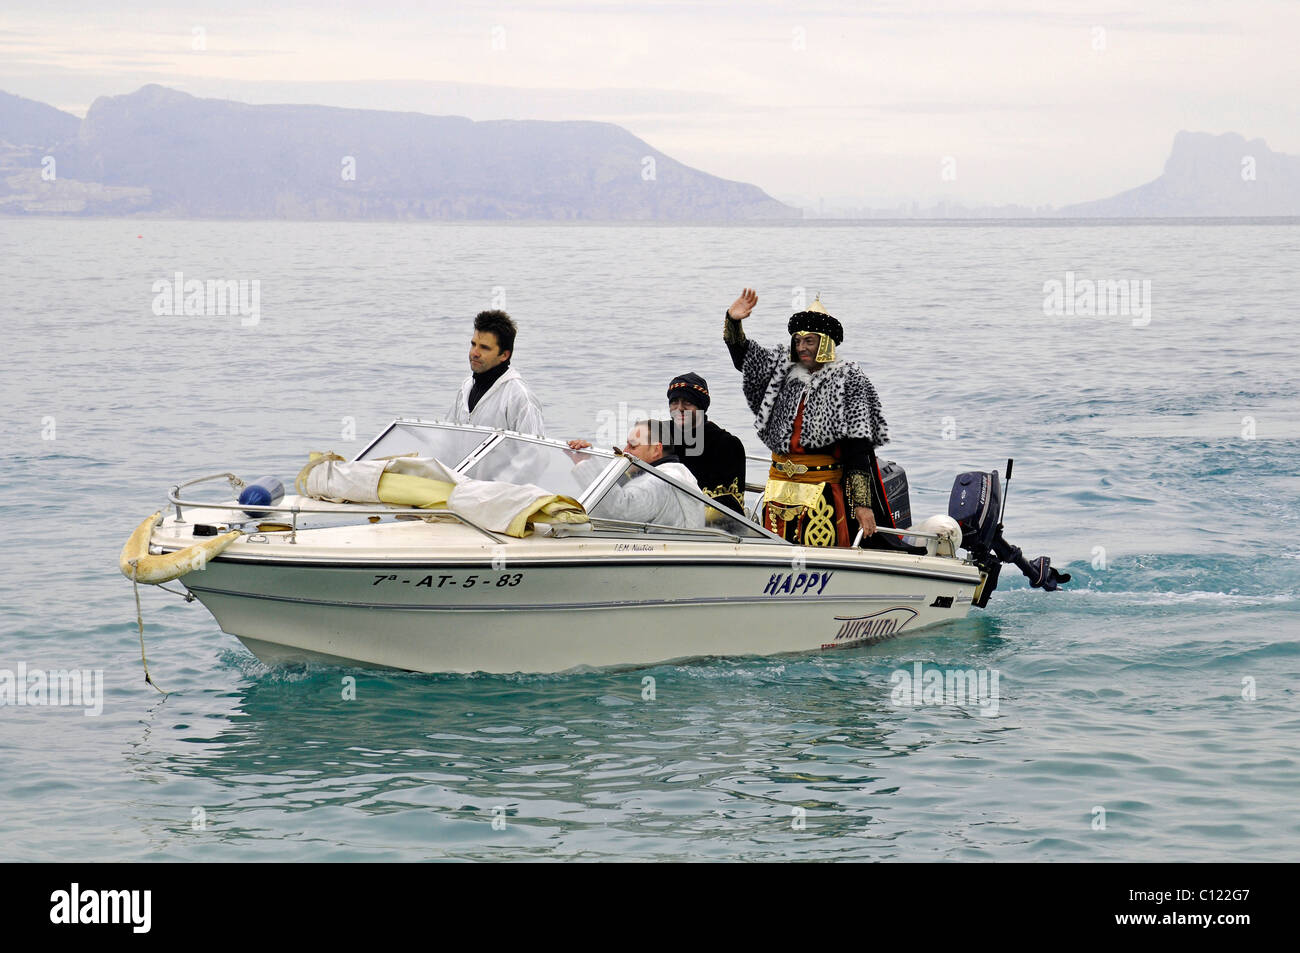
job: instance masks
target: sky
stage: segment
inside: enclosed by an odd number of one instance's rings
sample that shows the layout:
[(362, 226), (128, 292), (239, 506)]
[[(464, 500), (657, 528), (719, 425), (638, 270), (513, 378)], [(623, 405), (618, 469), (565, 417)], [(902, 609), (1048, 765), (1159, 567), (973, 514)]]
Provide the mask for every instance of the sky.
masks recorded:
[(0, 12), (0, 89), (83, 115), (95, 98), (158, 83), (199, 95), (254, 103), (295, 102), (486, 118), (585, 119), (615, 122), (680, 162), (725, 178), (755, 183), (774, 197), (808, 207), (846, 208), (936, 204), (1054, 206), (1106, 197), (1158, 177), (1177, 131), (1236, 132), (1283, 152), (1300, 155), (1300, 3), (1295, 0), (1152, 0), (1148, 3), (910, 0), (737, 3), (718, 0), (519, 2), (224, 2), (204, 5), (6, 0)]

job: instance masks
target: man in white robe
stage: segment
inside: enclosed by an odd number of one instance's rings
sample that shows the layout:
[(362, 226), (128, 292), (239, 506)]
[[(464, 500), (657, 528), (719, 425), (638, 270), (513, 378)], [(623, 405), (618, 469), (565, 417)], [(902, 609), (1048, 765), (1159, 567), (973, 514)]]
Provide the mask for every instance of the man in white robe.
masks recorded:
[[(642, 472), (632, 464), (631, 474), (626, 483), (612, 486), (592, 511), (591, 516), (634, 522), (685, 528), (704, 528), (706, 504), (649, 473)], [(653, 422), (640, 420), (631, 430), (624, 451), (655, 468), (657, 472), (687, 487), (698, 490), (698, 485), (691, 473), (674, 455), (668, 454)], [(593, 480), (605, 464), (605, 460), (591, 459), (578, 464), (574, 469), (580, 479)]]
[(506, 313), (498, 310), (482, 312), (476, 316), (469, 355), (471, 374), (462, 384), (447, 415), (447, 421), (513, 431), (538, 436), (545, 436), (541, 406), (521, 377), (509, 364), (513, 352), (516, 326)]

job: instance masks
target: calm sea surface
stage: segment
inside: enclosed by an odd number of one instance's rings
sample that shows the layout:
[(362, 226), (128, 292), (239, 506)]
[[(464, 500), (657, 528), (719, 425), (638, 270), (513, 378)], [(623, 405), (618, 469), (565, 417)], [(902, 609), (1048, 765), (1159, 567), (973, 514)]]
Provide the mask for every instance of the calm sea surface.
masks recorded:
[[(1300, 225), (633, 227), (572, 227), (0, 220), (3, 434), (0, 670), (103, 670), (103, 714), (87, 718), (79, 707), (0, 706), (0, 833), (9, 860), (683, 859), (1046, 860), (1295, 860), (1300, 854), (1300, 372)], [(760, 450), (721, 339), (722, 312), (746, 284), (760, 291), (750, 337), (777, 343), (801, 287), (845, 322), (843, 355), (863, 362), (880, 392), (893, 437), (887, 455), (907, 467), (916, 517), (943, 511), (954, 474), (1017, 459), (1007, 510), (1007, 537), (1075, 575), (1067, 592), (1030, 592), (1013, 568), (988, 608), (967, 619), (869, 648), (817, 656), (711, 659), (632, 672), (523, 676), (424, 676), (357, 671), (357, 699), (342, 700), (340, 668), (266, 669), (200, 607), (149, 587), (141, 591), (151, 669), (167, 699), (142, 681), (132, 588), (116, 570), (121, 543), (175, 481), (224, 469), (291, 480), (312, 449), (351, 454), (396, 415), (440, 417), (465, 373), (469, 315), (503, 305), (521, 325), (515, 362), (543, 402), (551, 435), (593, 437), (620, 413), (661, 412), (669, 377), (691, 369), (710, 380), (713, 419)], [(926, 669), (998, 672), (997, 715), (960, 705), (894, 705), (892, 673)], [(258, 281), (259, 318), (155, 314), (155, 281), (186, 278)], [(1078, 290), (1083, 279), (1138, 283), (1128, 314), (1044, 314), (1051, 281)], [(642, 700), (644, 675), (656, 680), (655, 700)]]

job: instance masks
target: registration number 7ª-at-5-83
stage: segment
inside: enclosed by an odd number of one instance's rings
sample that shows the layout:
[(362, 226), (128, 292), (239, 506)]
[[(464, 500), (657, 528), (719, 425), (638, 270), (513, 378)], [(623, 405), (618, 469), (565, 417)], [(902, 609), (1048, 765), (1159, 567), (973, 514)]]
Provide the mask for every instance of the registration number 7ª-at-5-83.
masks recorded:
[(413, 585), (414, 588), (423, 587), (440, 589), (446, 587), (454, 588), (497, 587), (513, 587), (519, 585), (523, 578), (523, 573), (473, 574), (463, 577), (452, 574), (426, 575), (422, 577), (412, 576), (408, 577), (397, 574), (377, 574), (372, 585), (376, 586), (395, 583)]

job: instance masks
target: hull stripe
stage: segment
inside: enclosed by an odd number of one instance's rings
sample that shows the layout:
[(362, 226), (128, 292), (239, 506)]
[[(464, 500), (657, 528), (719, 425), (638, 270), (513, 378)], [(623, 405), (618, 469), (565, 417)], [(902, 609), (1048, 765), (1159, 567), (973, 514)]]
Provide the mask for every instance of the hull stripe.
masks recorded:
[(523, 611), (650, 607), (657, 606), (684, 607), (723, 604), (782, 603), (804, 602), (821, 603), (892, 602), (924, 602), (926, 595), (864, 595), (828, 597), (823, 596), (745, 597), (707, 597), (677, 600), (663, 599), (659, 600), (645, 599), (622, 601), (527, 604), (469, 605), (422, 605), (333, 601), (300, 597), (260, 594), (197, 586), (186, 586), (190, 591), (199, 594), (212, 594), (232, 597), (343, 608), (407, 611)]

